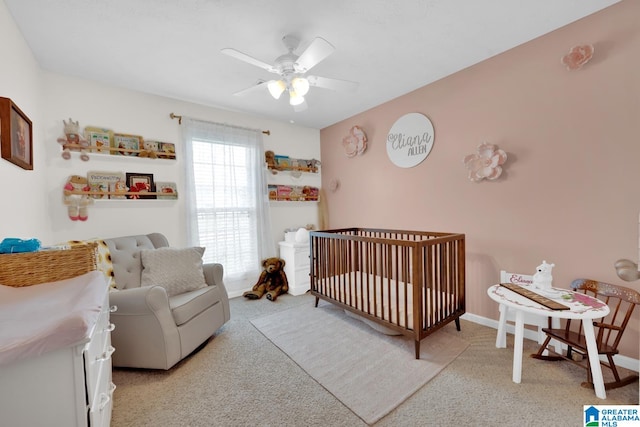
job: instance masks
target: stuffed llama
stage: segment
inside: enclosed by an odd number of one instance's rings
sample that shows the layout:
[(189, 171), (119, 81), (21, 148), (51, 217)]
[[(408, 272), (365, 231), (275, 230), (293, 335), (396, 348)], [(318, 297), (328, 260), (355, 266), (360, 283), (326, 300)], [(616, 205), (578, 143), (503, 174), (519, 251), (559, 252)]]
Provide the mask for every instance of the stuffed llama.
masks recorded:
[(536, 272), (533, 276), (533, 286), (538, 289), (545, 290), (551, 290), (553, 277), (552, 276), (552, 270), (555, 264), (548, 264), (544, 259), (542, 263), (536, 268)]

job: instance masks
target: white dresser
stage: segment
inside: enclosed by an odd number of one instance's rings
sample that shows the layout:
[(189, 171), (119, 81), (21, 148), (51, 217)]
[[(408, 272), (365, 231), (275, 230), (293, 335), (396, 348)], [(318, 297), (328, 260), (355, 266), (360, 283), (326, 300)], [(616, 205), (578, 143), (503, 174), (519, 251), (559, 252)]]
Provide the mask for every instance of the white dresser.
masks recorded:
[[(37, 347), (26, 343), (23, 347), (25, 356), (0, 364), (0, 424), (8, 426), (66, 426), (110, 426), (113, 393), (115, 389), (112, 379), (111, 358), (114, 349), (111, 345), (110, 334), (114, 327), (109, 320), (109, 313), (116, 308), (109, 308), (107, 286), (102, 275), (87, 273), (87, 285), (95, 295), (78, 297), (80, 304), (86, 305), (86, 314), (65, 319), (53, 334), (40, 340), (39, 345), (49, 350), (43, 352)], [(71, 339), (78, 333), (84, 336), (77, 342), (57, 348), (56, 344)], [(31, 310), (30, 316), (38, 316), (38, 310)], [(7, 325), (6, 319), (0, 318), (0, 324)]]
[(301, 243), (283, 241), (279, 242), (280, 250), (280, 256), (285, 262), (284, 270), (287, 276), (289, 287), (289, 294), (296, 296), (303, 294), (310, 289), (310, 273), (309, 242)]

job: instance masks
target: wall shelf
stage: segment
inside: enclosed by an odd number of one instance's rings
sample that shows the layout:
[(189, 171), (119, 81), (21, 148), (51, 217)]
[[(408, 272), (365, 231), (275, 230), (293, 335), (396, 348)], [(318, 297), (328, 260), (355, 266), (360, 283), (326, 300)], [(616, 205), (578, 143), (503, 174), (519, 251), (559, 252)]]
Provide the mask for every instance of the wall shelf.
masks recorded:
[[(133, 192), (95, 191), (69, 190), (63, 190), (65, 196), (76, 195), (101, 196), (148, 196), (160, 196), (164, 199), (154, 199), (157, 200), (177, 200), (177, 193), (174, 193), (175, 197), (170, 197), (168, 194), (160, 192)], [(154, 200), (147, 197), (138, 199), (139, 198), (132, 198), (128, 197), (125, 199), (119, 198), (115, 199), (109, 198), (110, 199), (100, 198), (94, 198), (94, 200)]]
[(67, 143), (62, 145), (63, 149), (69, 149), (71, 153), (75, 152), (79, 153), (83, 150), (92, 155), (96, 155), (121, 159), (124, 158), (131, 158), (155, 160), (176, 160), (176, 154), (168, 152), (155, 152), (157, 157), (142, 156), (139, 154), (149, 153), (149, 150), (139, 149), (127, 149), (112, 147), (105, 147), (107, 146), (100, 147), (92, 145), (72, 144)]

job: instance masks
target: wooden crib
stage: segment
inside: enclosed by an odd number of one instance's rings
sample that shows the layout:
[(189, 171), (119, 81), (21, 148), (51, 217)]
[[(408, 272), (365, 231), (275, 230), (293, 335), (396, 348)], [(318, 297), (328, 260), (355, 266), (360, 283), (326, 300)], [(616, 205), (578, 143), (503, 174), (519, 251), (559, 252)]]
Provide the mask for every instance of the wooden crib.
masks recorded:
[(354, 228), (321, 231), (311, 231), (310, 236), (311, 278), (311, 292), (316, 298), (316, 308), (320, 299), (326, 300), (392, 331), (414, 338), (416, 359), (420, 359), (420, 340), (453, 320), (460, 331), (459, 317), (465, 313), (465, 235), (450, 233)]

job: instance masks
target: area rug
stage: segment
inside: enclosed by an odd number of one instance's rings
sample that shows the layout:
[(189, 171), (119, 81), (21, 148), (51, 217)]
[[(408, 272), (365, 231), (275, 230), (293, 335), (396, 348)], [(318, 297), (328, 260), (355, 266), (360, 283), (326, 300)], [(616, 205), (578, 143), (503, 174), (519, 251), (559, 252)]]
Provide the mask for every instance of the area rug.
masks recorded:
[(386, 415), (428, 382), (467, 348), (468, 343), (455, 335), (455, 326), (443, 328), (421, 341), (421, 359), (415, 360), (414, 340), (403, 336), (389, 336), (376, 331), (364, 323), (345, 314), (343, 310), (329, 303), (321, 302), (317, 308), (306, 304), (252, 320), (252, 324), (305, 371), (366, 423), (371, 425)]

